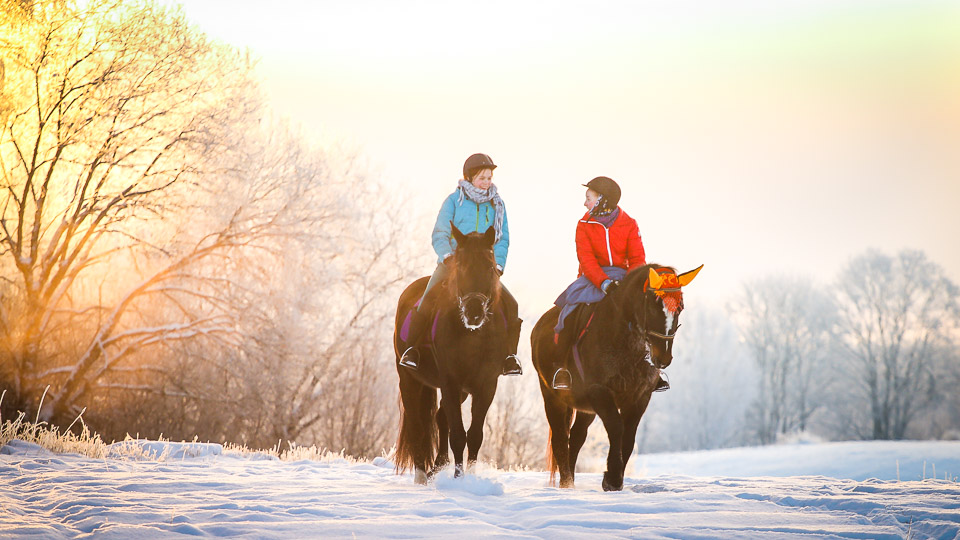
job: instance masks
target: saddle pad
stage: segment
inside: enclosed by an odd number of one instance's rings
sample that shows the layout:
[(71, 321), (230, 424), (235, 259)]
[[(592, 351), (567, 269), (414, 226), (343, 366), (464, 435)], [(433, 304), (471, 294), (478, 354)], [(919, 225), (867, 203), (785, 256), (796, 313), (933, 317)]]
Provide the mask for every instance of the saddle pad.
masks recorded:
[[(419, 307), (420, 301), (418, 301), (406, 314), (400, 328), (399, 335), (400, 339), (405, 343), (409, 344), (408, 342), (413, 311)], [(435, 341), (440, 312), (436, 310), (433, 315), (433, 321), (430, 336), (430, 345)], [(498, 309), (499, 318), (505, 330), (509, 330), (506, 316), (503, 309)]]

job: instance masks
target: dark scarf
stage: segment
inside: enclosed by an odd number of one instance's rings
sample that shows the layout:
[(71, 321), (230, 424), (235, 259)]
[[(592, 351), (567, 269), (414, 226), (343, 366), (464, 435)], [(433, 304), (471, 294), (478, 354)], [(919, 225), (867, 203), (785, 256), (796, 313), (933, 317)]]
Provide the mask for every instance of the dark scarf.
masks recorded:
[(594, 219), (605, 227), (609, 229), (619, 216), (620, 212), (619, 206), (612, 211), (608, 214), (600, 216), (595, 216)]

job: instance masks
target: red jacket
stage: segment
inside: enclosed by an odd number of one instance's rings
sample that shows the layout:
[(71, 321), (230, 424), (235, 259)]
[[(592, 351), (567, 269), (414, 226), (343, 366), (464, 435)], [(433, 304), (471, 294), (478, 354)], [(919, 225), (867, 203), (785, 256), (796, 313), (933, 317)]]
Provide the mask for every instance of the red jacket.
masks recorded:
[(619, 216), (609, 228), (600, 223), (587, 212), (578, 223), (576, 231), (577, 256), (580, 264), (578, 276), (585, 275), (598, 288), (608, 277), (601, 267), (606, 266), (617, 266), (630, 271), (645, 264), (645, 252), (636, 221), (620, 209)]

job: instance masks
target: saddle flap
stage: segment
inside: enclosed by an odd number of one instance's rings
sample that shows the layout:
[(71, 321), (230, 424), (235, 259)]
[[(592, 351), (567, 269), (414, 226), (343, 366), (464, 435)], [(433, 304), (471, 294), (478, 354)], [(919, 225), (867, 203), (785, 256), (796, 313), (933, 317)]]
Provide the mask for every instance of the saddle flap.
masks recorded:
[[(406, 345), (414, 345), (410, 340), (411, 329), (413, 322), (413, 317), (419, 306), (420, 302), (419, 300), (406, 314), (399, 330), (399, 337)], [(440, 313), (439, 308), (435, 308), (432, 313), (428, 315), (432, 318), (431, 328), (429, 338), (426, 342), (421, 344), (430, 345), (435, 341)]]

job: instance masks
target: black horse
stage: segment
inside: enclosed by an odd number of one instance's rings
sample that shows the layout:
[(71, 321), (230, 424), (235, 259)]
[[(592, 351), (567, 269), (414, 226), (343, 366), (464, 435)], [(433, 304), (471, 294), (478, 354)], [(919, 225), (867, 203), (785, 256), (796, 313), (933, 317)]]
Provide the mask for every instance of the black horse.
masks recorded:
[[(550, 432), (548, 462), (552, 477), (559, 468), (561, 488), (573, 488), (577, 457), (586, 437), (588, 427), (599, 415), (609, 437), (609, 451), (602, 486), (605, 491), (622, 490), (625, 467), (634, 447), (637, 428), (659, 379), (659, 369), (669, 366), (672, 361), (672, 346), (683, 306), (681, 288), (692, 280), (700, 268), (678, 276), (673, 268), (647, 265), (628, 273), (620, 285), (597, 304), (591, 314), (578, 317), (576, 311), (569, 316), (558, 344), (554, 332), (560, 310), (556, 305), (540, 318), (531, 334), (533, 364), (537, 370)], [(568, 365), (574, 382), (569, 390), (553, 390), (551, 382), (555, 369)], [(577, 417), (571, 427), (574, 410)]]
[[(422, 277), (407, 287), (401, 295), (396, 315), (394, 342), (399, 377), (401, 418), (395, 458), (397, 472), (401, 473), (411, 467), (415, 469), (415, 482), (422, 483), (448, 463), (448, 436), (455, 463), (455, 476), (462, 476), (464, 446), (468, 448), (467, 464), (475, 463), (482, 442), (484, 419), (494, 397), (503, 367), (503, 359), (511, 352), (508, 341), (515, 332), (508, 332), (501, 296), (501, 288), (494, 255), (495, 232), (492, 227), (484, 233), (463, 234), (454, 227), (452, 233), (456, 241), (456, 250), (447, 264), (452, 268), (445, 282), (438, 284), (437, 311), (429, 315), (433, 324), (427, 334), (432, 338), (431, 346), (423, 347), (418, 369), (414, 371), (400, 365), (399, 360), (406, 347), (404, 325), (409, 320), (409, 313), (423, 293), (430, 277)], [(460, 407), (468, 395), (472, 395), (470, 431), (465, 431)], [(436, 401), (438, 388), (441, 396), (439, 409)]]

